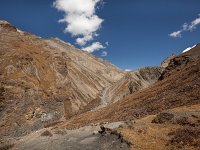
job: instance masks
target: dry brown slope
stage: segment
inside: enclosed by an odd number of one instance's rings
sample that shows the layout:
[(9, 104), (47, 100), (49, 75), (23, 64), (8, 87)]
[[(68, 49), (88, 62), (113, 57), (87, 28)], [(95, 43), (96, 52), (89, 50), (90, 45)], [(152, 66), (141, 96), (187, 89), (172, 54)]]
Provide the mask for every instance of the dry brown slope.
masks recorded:
[(77, 113), (94, 101), (98, 105), (98, 98), (104, 88), (109, 85), (118, 80), (123, 76), (124, 72), (111, 64), (96, 57), (88, 53), (75, 48), (75, 47), (58, 39), (43, 39), (40, 37), (19, 30), (14, 26), (5, 21), (0, 21), (0, 115), (1, 119), (0, 126), (0, 135), (7, 135), (11, 134), (16, 136), (26, 134), (33, 130), (43, 127), (41, 120), (46, 113), (46, 120), (54, 122)]
[(129, 72), (121, 79), (111, 86), (108, 91), (108, 98), (110, 103), (116, 102), (121, 99), (131, 94), (140, 90), (148, 87), (156, 82), (160, 76), (163, 70), (163, 68), (161, 67), (144, 67), (146, 68), (141, 68), (137, 70)]
[[(199, 60), (200, 52), (200, 48), (196, 46), (197, 50), (195, 59), (191, 54), (187, 53), (174, 58), (170, 62), (169, 66), (165, 72), (167, 74), (166, 78), (156, 83), (152, 86), (146, 89), (137, 92), (113, 104), (108, 107), (103, 109), (96, 112), (89, 112), (73, 118), (67, 123), (66, 127), (76, 127), (84, 125), (93, 122), (100, 122), (109, 121), (109, 122), (121, 120), (127, 120), (136, 118), (140, 118), (145, 116), (158, 113), (164, 110), (181, 106), (188, 106), (196, 104), (200, 104), (200, 89), (199, 91), (200, 85), (200, 58)], [(189, 52), (192, 53), (193, 49)]]
[(176, 149), (180, 150), (184, 149), (191, 150), (200, 150), (200, 121), (199, 123), (200, 115), (200, 104), (196, 104), (198, 105), (186, 106), (178, 107), (174, 109), (167, 110), (157, 115), (152, 115), (136, 120), (129, 121), (128, 124), (118, 129), (118, 132), (120, 132), (126, 140), (132, 143), (131, 150), (135, 150), (139, 149), (144, 150), (167, 150)]

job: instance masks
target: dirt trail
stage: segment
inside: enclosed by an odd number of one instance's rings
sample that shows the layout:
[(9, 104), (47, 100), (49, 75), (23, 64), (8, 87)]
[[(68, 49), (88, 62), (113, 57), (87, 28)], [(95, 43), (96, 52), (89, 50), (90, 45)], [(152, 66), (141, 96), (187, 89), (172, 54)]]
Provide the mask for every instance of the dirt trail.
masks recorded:
[[(48, 131), (52, 132), (52, 136), (41, 136), (42, 133), (47, 130), (43, 129), (33, 133), (21, 138), (18, 142), (12, 149), (15, 150), (47, 150), (45, 149), (52, 150), (104, 150), (128, 150), (129, 146), (125, 143), (121, 142), (116, 135), (106, 135), (102, 136), (102, 135), (96, 132), (100, 130), (100, 126), (86, 126), (75, 130), (64, 130), (66, 129), (52, 130), (48, 129)], [(108, 123), (108, 127), (115, 128), (119, 126), (123, 122), (118, 122), (109, 124)]]

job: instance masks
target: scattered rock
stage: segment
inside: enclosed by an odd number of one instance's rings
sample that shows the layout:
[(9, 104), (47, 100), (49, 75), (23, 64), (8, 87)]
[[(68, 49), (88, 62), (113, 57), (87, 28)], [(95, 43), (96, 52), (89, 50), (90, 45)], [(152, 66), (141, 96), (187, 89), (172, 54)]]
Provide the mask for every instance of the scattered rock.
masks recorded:
[(93, 135), (99, 134), (99, 131), (93, 131)]
[(98, 132), (102, 135), (111, 134), (114, 130), (115, 132), (115, 130), (108, 128), (104, 127), (106, 126), (101, 125), (100, 127), (101, 131)]
[(153, 123), (165, 123), (170, 121), (174, 118), (174, 114), (169, 113), (167, 112), (163, 112), (165, 113), (161, 113), (156, 116), (157, 117), (153, 119), (152, 122)]
[(99, 131), (100, 134), (104, 136), (105, 135), (114, 135), (118, 137), (119, 140), (120, 138), (121, 143), (126, 143), (129, 147), (133, 144), (125, 139), (124, 138), (122, 134), (115, 129), (113, 129), (105, 128), (104, 126), (100, 126), (101, 130), (102, 131)]

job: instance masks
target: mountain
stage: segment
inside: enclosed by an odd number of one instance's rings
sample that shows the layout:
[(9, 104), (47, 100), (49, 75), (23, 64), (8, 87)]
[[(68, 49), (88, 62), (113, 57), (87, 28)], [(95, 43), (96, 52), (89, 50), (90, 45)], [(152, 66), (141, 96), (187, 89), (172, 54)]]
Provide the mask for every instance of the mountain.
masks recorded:
[(105, 94), (106, 100), (108, 104), (114, 103), (124, 98), (125, 97), (138, 91), (148, 87), (156, 82), (159, 78), (160, 77), (163, 70), (163, 67), (144, 67), (146, 68), (141, 68), (134, 71), (131, 71), (127, 73), (118, 81), (112, 85), (108, 88)]
[(2, 135), (11, 133), (16, 136), (25, 134), (42, 127), (41, 116), (47, 116), (55, 121), (57, 121), (63, 118), (69, 118), (79, 113), (87, 110), (98, 105), (101, 93), (104, 88), (112, 84), (121, 78), (126, 73), (110, 63), (78, 49), (70, 44), (55, 38), (44, 39), (35, 35), (20, 30), (6, 21), (0, 21), (0, 87), (1, 93), (0, 98), (0, 114), (1, 120), (0, 125), (1, 127), (0, 132)]
[(0, 21), (0, 116), (1, 120), (0, 125), (0, 149), (70, 149), (75, 150), (88, 149), (114, 149), (120, 149), (127, 150), (129, 146), (132, 149), (154, 150), (155, 149), (198, 149), (200, 141), (200, 112), (200, 45), (198, 44), (188, 51), (176, 56), (173, 55), (163, 61), (160, 66), (140, 68), (134, 71), (127, 72), (120, 69), (110, 63), (84, 51), (77, 49), (72, 45), (57, 38), (43, 38), (20, 30), (6, 21)]
[[(70, 126), (78, 126), (87, 124), (90, 122), (94, 123), (101, 122), (110, 122), (114, 121), (127, 120), (136, 118), (140, 118), (145, 116), (158, 113), (164, 110), (181, 106), (188, 106), (200, 103), (200, 90), (199, 92), (200, 74), (199, 70), (200, 62), (200, 44), (195, 47), (187, 52), (175, 57), (171, 59), (169, 65), (165, 69), (161, 75), (159, 81), (147, 88), (138, 91), (126, 97), (125, 97), (103, 109), (95, 112), (89, 112), (82, 114), (76, 118), (73, 118), (73, 122), (70, 122)], [(90, 118), (87, 117), (90, 116)]]

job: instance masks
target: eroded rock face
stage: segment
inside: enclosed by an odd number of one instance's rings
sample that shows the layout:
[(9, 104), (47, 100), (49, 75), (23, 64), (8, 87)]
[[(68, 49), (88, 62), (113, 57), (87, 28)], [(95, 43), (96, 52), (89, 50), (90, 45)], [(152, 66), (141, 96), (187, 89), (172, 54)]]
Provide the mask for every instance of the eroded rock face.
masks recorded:
[(165, 68), (169, 65), (171, 59), (172, 59), (177, 56), (174, 54), (172, 54), (172, 55), (166, 58), (161, 64), (162, 67)]
[(194, 62), (193, 58), (189, 56), (178, 56), (180, 57), (175, 57), (171, 59), (168, 65), (163, 72), (159, 79), (160, 80), (162, 80), (168, 77), (172, 74), (173, 74), (174, 71), (178, 71), (182, 69), (180, 68), (184, 68), (188, 63), (193, 62)]
[(5, 21), (0, 21), (0, 115), (1, 119), (0, 126), (0, 135), (12, 135), (17, 136), (26, 134), (49, 124), (45, 122), (40, 119), (45, 114), (51, 114), (53, 115), (48, 123), (56, 123), (66, 117), (67, 119), (85, 109), (89, 104), (98, 99), (100, 94), (105, 87), (120, 79), (125, 73), (111, 64), (96, 57), (88, 53), (75, 48), (75, 47), (70, 44), (57, 39), (43, 39), (37, 36), (21, 31), (12, 25)]
[(190, 63), (192, 63), (198, 61), (200, 58), (200, 53), (199, 48), (200, 50), (200, 44), (198, 44), (190, 50), (178, 56), (174, 56), (168, 60), (169, 62), (168, 64), (165, 68), (162, 74), (159, 79), (160, 80), (162, 80), (176, 73), (177, 72), (179, 72), (184, 68), (190, 65)]
[(114, 84), (109, 88), (108, 94), (108, 98), (111, 103), (114, 102), (115, 102), (127, 96), (128, 95), (133, 94), (133, 93), (145, 88), (153, 84), (157, 81), (161, 74), (163, 70), (163, 67), (144, 67), (146, 68), (142, 68), (135, 71), (129, 72), (120, 80)]

